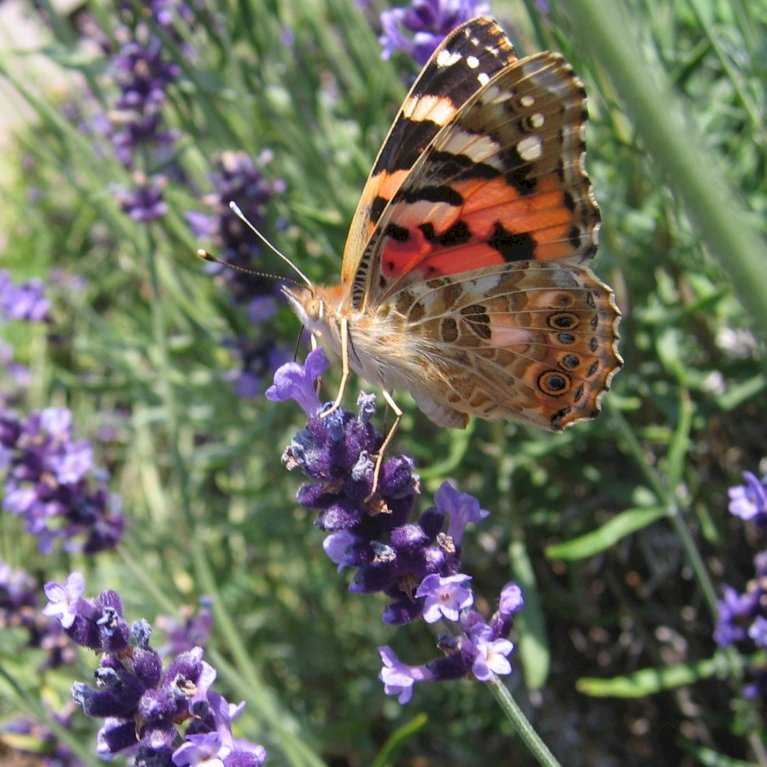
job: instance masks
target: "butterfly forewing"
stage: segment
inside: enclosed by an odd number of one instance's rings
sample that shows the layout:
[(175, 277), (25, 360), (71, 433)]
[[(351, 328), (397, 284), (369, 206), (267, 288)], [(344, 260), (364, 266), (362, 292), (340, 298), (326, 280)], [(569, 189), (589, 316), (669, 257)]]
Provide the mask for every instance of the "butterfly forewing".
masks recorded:
[(350, 281), (358, 270), (361, 255), (383, 211), (407, 176), (413, 165), (441, 128), (451, 121), (464, 103), (496, 74), (517, 60), (513, 46), (501, 28), (489, 18), (477, 18), (458, 28), (442, 42), (422, 70), (405, 100), (380, 151), (364, 189), (352, 222), (344, 253), (342, 268), (342, 282)]
[(600, 217), (583, 164), (583, 130), (586, 112), (583, 87), (561, 55), (545, 52), (514, 63), (478, 91), (434, 138), (384, 212), (361, 260), (369, 259), (367, 301), (383, 300), (404, 285), (423, 279), (522, 260), (549, 260), (570, 258), (584, 263), (594, 256)]

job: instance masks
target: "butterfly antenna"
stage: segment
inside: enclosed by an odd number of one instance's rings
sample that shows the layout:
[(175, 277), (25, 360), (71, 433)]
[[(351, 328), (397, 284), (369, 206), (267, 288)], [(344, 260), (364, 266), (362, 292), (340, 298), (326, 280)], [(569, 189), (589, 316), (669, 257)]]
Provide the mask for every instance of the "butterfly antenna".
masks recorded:
[(290, 266), (293, 271), (303, 280), (305, 284), (311, 288), (312, 284), (311, 280), (297, 267), (295, 263), (273, 245), (247, 218), (239, 207), (234, 201), (229, 201), (229, 207), (234, 213), (269, 249)]
[(227, 262), (220, 259), (203, 249), (198, 249), (195, 254), (203, 260), (217, 264), (228, 269), (252, 276), (266, 278), (289, 283), (296, 285), (301, 285), (298, 281), (279, 275), (255, 270)]

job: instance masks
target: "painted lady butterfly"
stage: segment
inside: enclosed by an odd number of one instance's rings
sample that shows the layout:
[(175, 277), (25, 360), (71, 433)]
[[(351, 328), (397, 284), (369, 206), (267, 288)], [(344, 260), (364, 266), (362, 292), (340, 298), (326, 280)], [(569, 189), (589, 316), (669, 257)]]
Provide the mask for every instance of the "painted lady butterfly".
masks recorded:
[(490, 18), (474, 18), (449, 35), (426, 64), (404, 102), (373, 167), (352, 222), (343, 257), (340, 284), (332, 286), (287, 287), (283, 290), (303, 324), (344, 360), (341, 387), (333, 409), (340, 404), (350, 368), (378, 386), (397, 417), (386, 447), (402, 414), (389, 391), (405, 388), (434, 424), (464, 428), (470, 414), (485, 418), (509, 418), (554, 431), (599, 413), (600, 400), (623, 361), (617, 351), (619, 313), (612, 291), (585, 265), (595, 256), (600, 215), (584, 165), (585, 89), (561, 54), (545, 51), (520, 60), (502, 29)]

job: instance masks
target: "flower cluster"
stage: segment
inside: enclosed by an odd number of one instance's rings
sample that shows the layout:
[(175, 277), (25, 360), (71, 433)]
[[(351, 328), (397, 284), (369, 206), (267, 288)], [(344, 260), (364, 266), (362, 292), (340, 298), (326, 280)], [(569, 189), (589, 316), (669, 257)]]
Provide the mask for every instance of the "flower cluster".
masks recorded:
[[(7, 321), (50, 322), (50, 306), (41, 280), (35, 279), (20, 283), (15, 283), (7, 270), (0, 269), (0, 325)], [(7, 407), (20, 398), (28, 384), (30, 376), (28, 368), (15, 359), (15, 349), (0, 338), (0, 386), (0, 409)]]
[[(761, 550), (754, 558), (754, 575), (742, 593), (727, 584), (722, 586), (722, 598), (718, 603), (718, 618), (714, 633), (714, 640), (722, 647), (736, 645), (746, 652), (767, 649), (767, 550)], [(760, 481), (752, 472), (744, 472), (745, 484), (729, 488), (729, 509), (732, 514), (744, 520), (754, 522), (757, 528), (763, 530), (767, 527), (767, 488), (765, 480)], [(750, 698), (767, 697), (767, 668), (752, 668), (752, 680), (744, 689), (744, 695)]]
[(210, 264), (208, 268), (213, 274), (219, 274), (226, 283), (235, 303), (249, 305), (256, 300), (257, 306), (253, 309), (259, 321), (267, 310), (265, 302), (274, 304), (275, 288), (274, 281), (238, 271), (236, 267), (253, 269), (262, 251), (261, 245), (238, 216), (231, 209), (229, 203), (234, 201), (249, 221), (258, 229), (263, 226), (269, 200), (272, 196), (285, 190), (285, 183), (281, 180), (271, 181), (262, 174), (272, 157), (270, 150), (265, 150), (255, 159), (242, 151), (226, 151), (218, 154), (212, 159), (213, 170), (210, 176), (211, 185), (214, 191), (204, 196), (203, 201), (211, 213), (187, 212), (185, 216), (196, 238), (210, 238), (221, 261), (236, 268), (228, 269), (219, 264)]
[(55, 668), (74, 662), (74, 652), (58, 626), (44, 619), (40, 614), (38, 608), (38, 583), (27, 572), (13, 568), (5, 562), (0, 561), (0, 632), (13, 628), (21, 628), (27, 632), (27, 646), (42, 649), (47, 653), (45, 667)]
[(105, 720), (98, 734), (97, 752), (105, 759), (119, 753), (133, 753), (136, 764), (157, 767), (188, 767), (205, 764), (227, 767), (259, 767), (265, 763), (266, 751), (261, 745), (234, 739), (230, 724), (242, 711), (244, 704), (232, 705), (211, 688), (216, 678), (216, 670), (203, 660), (203, 649), (199, 647), (180, 653), (164, 668), (159, 654), (150, 646), (151, 626), (144, 618), (129, 624), (124, 620), (120, 595), (113, 591), (103, 591), (94, 599), (84, 598), (84, 580), (80, 573), (69, 574), (64, 584), (50, 583), (44, 587), (49, 602), (42, 613), (57, 618), (66, 633), (78, 645), (99, 652), (99, 664), (95, 673), (97, 688), (78, 682), (73, 685), (73, 698), (87, 715)]
[(37, 536), (39, 549), (47, 554), (52, 550), (54, 541), (61, 540), (67, 550), (94, 553), (115, 547), (121, 539), (124, 523), (118, 496), (108, 493), (103, 474), (94, 470), (91, 444), (88, 440), (73, 441), (71, 412), (66, 408), (52, 408), (32, 412), (25, 421), (11, 410), (0, 409), (0, 473), (4, 474), (4, 508), (24, 518), (26, 531)]
[[(286, 186), (282, 180), (271, 181), (262, 174), (272, 154), (266, 150), (255, 160), (244, 152), (228, 151), (213, 157), (213, 171), (210, 178), (214, 191), (203, 198), (211, 213), (187, 212), (185, 216), (196, 238), (211, 240), (221, 263), (210, 263), (207, 268), (225, 282), (234, 302), (245, 306), (250, 323), (256, 327), (272, 318), (278, 312), (277, 287), (274, 281), (240, 269), (256, 269), (262, 249), (259, 242), (229, 206), (230, 201), (235, 201), (249, 221), (258, 228), (263, 225), (269, 200), (273, 194), (283, 192)], [(254, 337), (228, 338), (223, 343), (237, 360), (238, 366), (232, 374), (237, 395), (244, 397), (258, 396), (262, 391), (264, 378), (268, 378), (276, 368), (289, 358), (289, 351), (275, 343), (273, 333), (262, 333)]]
[[(188, 50), (183, 44), (182, 31), (194, 22), (194, 14), (185, 3), (165, 0), (141, 4), (120, 3), (117, 26), (108, 37), (94, 24), (91, 31), (111, 58), (108, 72), (120, 90), (108, 113), (108, 127), (106, 131), (118, 160), (132, 173), (132, 186), (114, 190), (122, 211), (138, 222), (147, 223), (163, 217), (169, 210), (163, 196), (168, 173), (178, 173), (173, 146), (179, 132), (168, 127), (165, 115), (169, 88), (180, 78), (181, 70), (167, 49), (168, 39)], [(112, 40), (117, 40), (117, 50), (112, 49)]]
[(382, 58), (387, 59), (396, 50), (401, 50), (421, 65), (425, 64), (443, 39), (454, 29), (474, 17), (490, 13), (490, 7), (488, 3), (475, 0), (413, 0), (409, 6), (384, 11), (379, 15), (383, 34), (378, 40), (383, 47)]
[(384, 592), (391, 600), (383, 612), (384, 623), (399, 625), (422, 619), (429, 624), (442, 620), (452, 623), (453, 633), (439, 640), (443, 656), (423, 666), (406, 666), (398, 661), (389, 647), (380, 649), (384, 665), (381, 677), (389, 694), (398, 695), (402, 703), (410, 699), (414, 681), (440, 681), (468, 676), (487, 682), (493, 673), (506, 674), (511, 670), (507, 657), (514, 647), (508, 639), (512, 614), (522, 606), (521, 592), (513, 583), (504, 587), (498, 611), (487, 623), (472, 607), (474, 599), (469, 576), (459, 571), (465, 529), (469, 523), (478, 523), (488, 515), (476, 499), (444, 483), (435, 496), (435, 506), (413, 519), (418, 483), (410, 457), (396, 456), (384, 461), (373, 493), (374, 459), (384, 440), (371, 423), (375, 410), (375, 397), (363, 394), (359, 397), (357, 414), (340, 409), (325, 415), (314, 385), (316, 380), (329, 364), (321, 348), (310, 353), (304, 366), (293, 362), (280, 367), (266, 396), (273, 401), (296, 400), (308, 416), (307, 426), (295, 436), (282, 457), (287, 469), (301, 468), (312, 481), (300, 488), (297, 498), (302, 505), (319, 511), (316, 527), (328, 534), (323, 544), (328, 557), (341, 568), (350, 567), (356, 570), (349, 590), (356, 593)]
[(32, 322), (49, 321), (50, 304), (45, 296), (44, 286), (41, 280), (34, 279), (21, 283), (15, 283), (7, 270), (0, 269), (0, 323), (4, 320), (20, 320)]

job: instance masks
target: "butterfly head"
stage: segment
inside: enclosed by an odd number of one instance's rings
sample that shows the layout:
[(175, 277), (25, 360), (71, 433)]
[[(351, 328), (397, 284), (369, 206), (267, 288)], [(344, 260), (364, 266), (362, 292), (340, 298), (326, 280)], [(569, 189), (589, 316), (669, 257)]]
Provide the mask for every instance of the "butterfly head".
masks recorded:
[(315, 333), (315, 327), (323, 324), (326, 313), (324, 301), (316, 295), (312, 288), (299, 285), (282, 286), (282, 291), (288, 300), (291, 307), (304, 326), (311, 331)]

